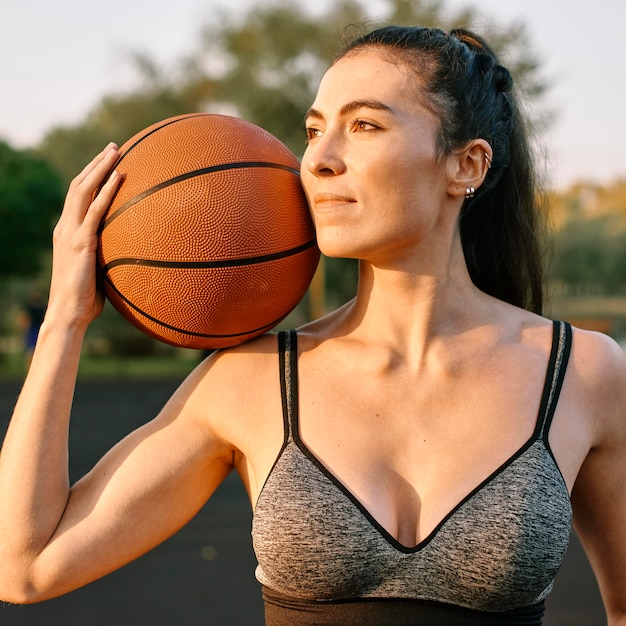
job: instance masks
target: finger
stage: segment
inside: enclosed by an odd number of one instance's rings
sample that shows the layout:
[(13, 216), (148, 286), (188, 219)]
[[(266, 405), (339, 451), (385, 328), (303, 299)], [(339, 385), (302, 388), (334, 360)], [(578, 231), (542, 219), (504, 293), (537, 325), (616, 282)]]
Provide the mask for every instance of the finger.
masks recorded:
[(85, 216), (84, 221), (85, 226), (90, 229), (97, 229), (115, 194), (121, 182), (122, 177), (115, 169), (104, 184), (96, 197), (90, 205)]
[(119, 157), (119, 153), (116, 147), (111, 147), (101, 155), (101, 157), (86, 174), (78, 185), (77, 189), (81, 193), (88, 194), (91, 200), (96, 192), (104, 182), (105, 178), (111, 171)]
[(105, 159), (112, 149), (117, 151), (117, 146), (114, 142), (110, 142), (101, 152), (94, 157), (74, 179), (72, 182), (72, 186), (77, 186), (82, 183), (101, 162)]
[(109, 172), (111, 171), (119, 157), (119, 153), (114, 145), (110, 145), (107, 149), (98, 155), (81, 173), (72, 183), (68, 192), (63, 213), (72, 221), (82, 222), (96, 192)]

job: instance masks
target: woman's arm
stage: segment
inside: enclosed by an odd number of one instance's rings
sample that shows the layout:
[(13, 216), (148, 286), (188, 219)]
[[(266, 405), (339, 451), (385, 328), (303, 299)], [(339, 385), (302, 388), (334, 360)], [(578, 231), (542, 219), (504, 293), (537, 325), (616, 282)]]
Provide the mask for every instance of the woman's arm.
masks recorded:
[(575, 517), (575, 525), (596, 575), (607, 613), (609, 626), (626, 626), (626, 359), (622, 350), (610, 340), (591, 335), (585, 337), (580, 333), (580, 339), (583, 344), (577, 363), (577, 368), (588, 391), (590, 413), (593, 417), (593, 445), (579, 473), (572, 495)]
[(70, 186), (64, 210), (54, 232), (53, 266), (49, 305), (30, 368), (16, 407), (0, 454), (0, 599), (21, 603), (44, 599), (72, 590), (120, 566), (159, 543), (191, 519), (233, 466), (233, 449), (217, 435), (202, 401), (196, 399), (198, 386), (211, 366), (209, 362), (193, 373), (155, 419), (120, 442), (81, 480), (70, 490), (68, 475), (68, 434), (70, 413), (82, 342), (87, 326), (102, 310), (103, 298), (95, 286), (95, 259), (98, 225), (120, 181), (114, 173), (92, 203), (92, 198), (119, 156), (111, 145), (87, 166)]

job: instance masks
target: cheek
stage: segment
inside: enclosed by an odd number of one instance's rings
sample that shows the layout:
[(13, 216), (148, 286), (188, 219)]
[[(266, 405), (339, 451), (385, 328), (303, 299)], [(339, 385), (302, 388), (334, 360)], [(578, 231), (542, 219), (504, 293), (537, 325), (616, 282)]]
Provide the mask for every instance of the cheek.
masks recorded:
[(441, 187), (442, 171), (431, 153), (423, 154), (419, 151), (412, 151), (407, 150), (397, 155), (396, 159), (381, 173), (398, 192), (407, 196), (418, 196), (426, 199), (437, 200), (434, 196), (438, 194)]
[(399, 142), (394, 144), (388, 145), (386, 149), (372, 155), (369, 169), (371, 173), (383, 179), (390, 185), (396, 183), (401, 185), (417, 177), (420, 172), (424, 170), (427, 160), (412, 145), (405, 142)]
[(300, 179), (301, 185), (303, 189), (308, 202), (310, 203), (310, 197), (312, 193), (312, 184), (314, 177), (310, 173), (306, 167), (305, 157), (304, 156), (301, 162), (300, 173)]

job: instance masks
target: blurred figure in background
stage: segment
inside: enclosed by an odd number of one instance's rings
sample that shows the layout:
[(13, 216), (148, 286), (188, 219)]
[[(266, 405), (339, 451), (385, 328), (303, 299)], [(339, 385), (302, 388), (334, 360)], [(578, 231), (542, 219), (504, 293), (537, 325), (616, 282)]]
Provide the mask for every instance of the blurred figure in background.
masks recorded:
[(26, 366), (29, 367), (37, 340), (39, 332), (46, 311), (45, 301), (42, 290), (34, 289), (31, 292), (22, 312), (21, 323), (21, 327), (24, 333), (24, 347), (26, 358)]

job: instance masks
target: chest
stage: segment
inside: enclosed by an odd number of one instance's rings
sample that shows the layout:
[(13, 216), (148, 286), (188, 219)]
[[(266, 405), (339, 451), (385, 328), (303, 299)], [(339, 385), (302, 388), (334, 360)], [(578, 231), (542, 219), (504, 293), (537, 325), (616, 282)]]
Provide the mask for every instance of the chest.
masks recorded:
[[(373, 514), (394, 535), (413, 545), (430, 532), (456, 503), (526, 444), (537, 428), (545, 371), (538, 371), (519, 380), (494, 373), (463, 379), (412, 379), (408, 376), (394, 379), (363, 378), (361, 385), (356, 386), (347, 379), (330, 378), (326, 385), (319, 379), (310, 387), (302, 375), (299, 391), (299, 435), (304, 443), (315, 455)], [(319, 394), (320, 385), (326, 389)]]

